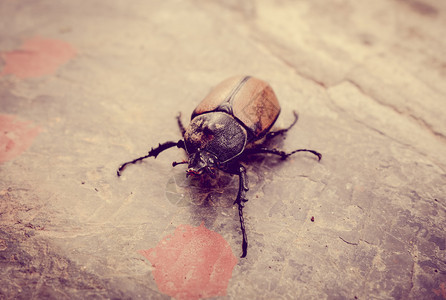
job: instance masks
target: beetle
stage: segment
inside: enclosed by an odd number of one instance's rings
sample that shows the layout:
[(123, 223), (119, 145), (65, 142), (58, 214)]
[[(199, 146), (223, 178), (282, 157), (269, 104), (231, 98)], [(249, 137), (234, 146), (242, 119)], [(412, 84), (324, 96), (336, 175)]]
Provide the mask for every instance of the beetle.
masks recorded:
[(124, 163), (117, 169), (117, 175), (121, 176), (122, 172), (126, 166), (150, 157), (156, 158), (160, 153), (170, 148), (175, 147), (185, 150), (188, 156), (188, 160), (172, 163), (173, 167), (180, 164), (188, 164), (185, 176), (210, 176), (215, 178), (216, 172), (220, 170), (239, 177), (239, 184), (238, 193), (234, 204), (238, 205), (241, 232), (243, 237), (242, 246), (242, 258), (247, 255), (248, 242), (245, 227), (243, 213), (244, 204), (248, 201), (246, 195), (248, 188), (246, 169), (241, 162), (246, 156), (254, 154), (272, 154), (284, 159), (297, 152), (309, 152), (315, 155), (319, 160), (323, 157), (318, 151), (306, 149), (298, 149), (288, 153), (280, 150), (267, 148), (265, 145), (268, 140), (285, 133), (297, 123), (298, 115), (294, 112), (294, 120), (288, 128), (272, 131), (271, 130), (280, 113), (281, 108), (274, 92), (269, 84), (259, 79), (249, 76), (236, 76), (225, 80), (215, 87), (198, 105), (192, 113), (190, 122), (186, 129), (181, 120), (181, 113), (176, 118), (183, 138), (177, 142), (169, 141), (152, 148), (146, 155)]

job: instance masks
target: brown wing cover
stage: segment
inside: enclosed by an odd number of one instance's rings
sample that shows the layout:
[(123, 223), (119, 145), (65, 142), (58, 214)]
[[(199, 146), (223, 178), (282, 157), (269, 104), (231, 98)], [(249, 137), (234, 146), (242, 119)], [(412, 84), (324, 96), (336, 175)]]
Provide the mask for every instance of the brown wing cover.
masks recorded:
[(274, 92), (268, 83), (256, 78), (244, 76), (237, 76), (225, 80), (215, 87), (202, 101), (196, 108), (192, 114), (192, 118), (203, 113), (217, 111), (228, 111), (221, 107), (230, 107), (232, 111), (229, 112), (249, 129), (255, 138), (260, 138), (271, 128), (279, 115), (280, 111), (280, 106)]

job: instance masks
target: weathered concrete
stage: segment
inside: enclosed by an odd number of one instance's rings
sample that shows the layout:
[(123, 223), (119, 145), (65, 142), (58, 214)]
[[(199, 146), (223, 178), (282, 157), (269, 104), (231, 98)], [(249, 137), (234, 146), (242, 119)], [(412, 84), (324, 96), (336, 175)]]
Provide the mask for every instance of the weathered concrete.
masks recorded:
[[(129, 167), (121, 179), (116, 176), (116, 167), (124, 161), (143, 155), (159, 142), (180, 139), (175, 117), (180, 110), (185, 121), (197, 103), (220, 81), (236, 74), (252, 74), (271, 83), (283, 107), (277, 126), (290, 124), (294, 108), (301, 115), (298, 123), (277, 146), (286, 149), (307, 148), (319, 150), (324, 156), (319, 164), (312, 155), (298, 154), (284, 162), (268, 157), (254, 157), (246, 163), (250, 182), (245, 218), (250, 244), (247, 259), (238, 259), (227, 289), (227, 299), (446, 299), (446, 84), (446, 41), (446, 3), (431, 0), (359, 1), (209, 1), (21, 1), (0, 2), (0, 70), (0, 115), (5, 116), (0, 123), (1, 152), (16, 151), (17, 157), (8, 156), (0, 165), (0, 298), (170, 298), (160, 291), (151, 273), (155, 267), (139, 251), (151, 248), (182, 224), (201, 225), (221, 235), (229, 244), (236, 258), (242, 253), (237, 210), (231, 206), (236, 194), (237, 179), (224, 175), (214, 189), (206, 189), (200, 182), (184, 181), (184, 165), (172, 169), (170, 163), (185, 158), (179, 149), (163, 153), (159, 158)], [(37, 65), (34, 77), (6, 71), (9, 54), (33, 56), (33, 50), (22, 46), (34, 36), (65, 42), (73, 47), (76, 56)], [(53, 63), (58, 66), (44, 74), (38, 71)], [(27, 141), (18, 141), (22, 133)]]

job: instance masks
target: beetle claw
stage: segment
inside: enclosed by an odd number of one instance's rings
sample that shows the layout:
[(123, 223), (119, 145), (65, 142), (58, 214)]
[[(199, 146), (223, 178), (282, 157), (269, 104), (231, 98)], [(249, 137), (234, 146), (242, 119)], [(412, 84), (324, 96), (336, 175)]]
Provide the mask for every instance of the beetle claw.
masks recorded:
[(172, 162), (172, 167), (174, 167), (181, 164), (185, 164), (188, 162), (184, 160), (180, 162), (173, 161), (175, 162)]

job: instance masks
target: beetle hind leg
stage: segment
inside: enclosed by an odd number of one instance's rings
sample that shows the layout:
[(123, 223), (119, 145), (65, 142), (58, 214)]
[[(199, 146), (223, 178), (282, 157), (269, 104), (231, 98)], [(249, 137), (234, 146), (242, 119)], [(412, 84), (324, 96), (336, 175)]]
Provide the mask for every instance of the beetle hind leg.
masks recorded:
[(287, 152), (275, 149), (271, 149), (263, 147), (259, 147), (261, 148), (257, 148), (247, 149), (245, 150), (244, 155), (261, 154), (271, 154), (276, 155), (281, 157), (281, 159), (285, 159), (292, 155), (293, 154), (299, 152), (309, 152), (313, 154), (318, 157), (319, 162), (322, 158), (322, 154), (314, 150), (304, 149), (298, 149), (288, 153)]
[(267, 140), (269, 140), (277, 136), (285, 134), (288, 130), (289, 130), (297, 123), (298, 119), (298, 115), (296, 111), (293, 111), (294, 119), (294, 120), (290, 126), (286, 128), (275, 131), (268, 132), (265, 138)]
[(314, 150), (306, 149), (299, 149), (295, 150), (291, 152), (287, 155), (287, 157), (295, 153), (300, 152), (309, 152), (313, 154), (318, 157), (318, 161), (320, 161), (322, 157), (322, 154)]

